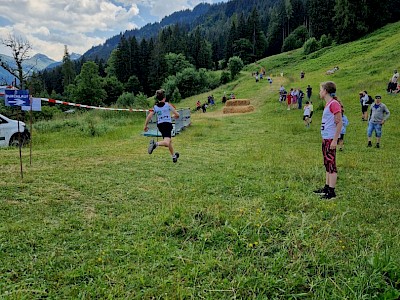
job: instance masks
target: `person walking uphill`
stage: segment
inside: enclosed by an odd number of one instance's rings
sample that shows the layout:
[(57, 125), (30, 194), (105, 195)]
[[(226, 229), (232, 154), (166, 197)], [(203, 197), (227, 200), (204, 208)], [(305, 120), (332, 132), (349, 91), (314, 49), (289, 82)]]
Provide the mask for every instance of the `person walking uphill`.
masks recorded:
[(179, 114), (172, 105), (167, 102), (165, 96), (165, 91), (161, 89), (156, 91), (156, 104), (153, 108), (149, 113), (145, 121), (144, 128), (144, 132), (148, 131), (148, 124), (155, 113), (157, 117), (157, 126), (163, 137), (163, 141), (155, 143), (154, 140), (151, 140), (148, 148), (148, 153), (151, 154), (159, 146), (169, 147), (168, 148), (172, 157), (173, 162), (176, 163), (179, 157), (179, 153), (174, 151), (172, 144), (172, 128), (173, 130), (171, 115), (171, 111), (175, 118), (179, 118)]
[(342, 108), (336, 97), (336, 83), (329, 81), (321, 84), (320, 89), (320, 97), (325, 100), (326, 104), (323, 112), (321, 128), (322, 144), (322, 150), (324, 165), (326, 170), (325, 175), (325, 185), (323, 188), (313, 191), (316, 193), (322, 194), (321, 199), (330, 199), (336, 197), (335, 189), (337, 180), (336, 153), (337, 142), (342, 128)]
[(382, 127), (385, 122), (389, 117), (390, 116), (390, 112), (386, 105), (381, 102), (381, 96), (376, 94), (375, 99), (375, 103), (371, 105), (371, 112), (369, 120), (367, 132), (368, 138), (368, 147), (372, 147), (372, 142), (371, 140), (372, 136), (372, 132), (375, 131), (376, 139), (376, 148), (380, 148), (380, 141), (382, 133)]

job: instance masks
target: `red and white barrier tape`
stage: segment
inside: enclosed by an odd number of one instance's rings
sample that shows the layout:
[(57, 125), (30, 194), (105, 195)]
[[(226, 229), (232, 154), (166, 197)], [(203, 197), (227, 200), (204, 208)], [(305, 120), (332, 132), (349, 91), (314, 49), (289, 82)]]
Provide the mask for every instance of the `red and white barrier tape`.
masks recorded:
[(114, 111), (120, 111), (139, 112), (147, 112), (150, 110), (140, 109), (134, 109), (130, 108), (128, 109), (114, 108), (102, 107), (94, 106), (79, 104), (52, 99), (42, 98), (40, 98), (42, 102), (43, 101), (51, 103), (66, 105), (84, 108), (95, 109), (105, 110)]

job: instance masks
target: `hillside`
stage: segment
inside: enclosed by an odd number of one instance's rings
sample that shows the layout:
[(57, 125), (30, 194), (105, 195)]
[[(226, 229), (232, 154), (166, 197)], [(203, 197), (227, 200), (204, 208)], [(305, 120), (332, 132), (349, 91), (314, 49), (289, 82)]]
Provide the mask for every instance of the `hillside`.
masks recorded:
[[(394, 57), (400, 38), (400, 23), (395, 23), (354, 42), (324, 49), (307, 56), (300, 50), (269, 57), (245, 68), (237, 80), (215, 90), (183, 100), (178, 107), (194, 107), (197, 100), (204, 102), (211, 93), (217, 100), (217, 105), (204, 113), (192, 113), (192, 126), (173, 138), (173, 145), (180, 154), (179, 161), (174, 165), (166, 149), (157, 148), (151, 156), (147, 152), (149, 138), (141, 136), (145, 114), (95, 111), (62, 116), (50, 122), (36, 122), (33, 133), (32, 165), (29, 164), (29, 148), (22, 149), (24, 179), (20, 178), (19, 149), (0, 149), (1, 178), (0, 183), (1, 218), (0, 233), (1, 258), (0, 271), (0, 296), (12, 299), (54, 298), (65, 299), (90, 298), (111, 299), (398, 299), (400, 295), (400, 197), (398, 173), (400, 169), (398, 155), (400, 131), (399, 95), (387, 95), (385, 90), (389, 78), (400, 66)], [(318, 97), (319, 83), (332, 79), (338, 86), (337, 96), (343, 101), (350, 124), (346, 133), (344, 151), (337, 154), (338, 170), (337, 199), (324, 202), (311, 191), (324, 183), (325, 171), (322, 164), (320, 130), (322, 110)], [(374, 95), (380, 93), (392, 114), (383, 128), (382, 148), (367, 148), (366, 122), (362, 122), (358, 94), (364, 88)], [(278, 102), (278, 91), (281, 83), (287, 88), (312, 86), (315, 114), (310, 128), (305, 128), (300, 110), (288, 110)], [(238, 98), (249, 99), (256, 109), (253, 113), (223, 115), (220, 100), (224, 92), (234, 92)], [(272, 86), (266, 80), (256, 83), (251, 73), (262, 66), (273, 76)], [(341, 68), (331, 76), (325, 72), (335, 66)], [(300, 71), (305, 71), (305, 79), (300, 80)]]

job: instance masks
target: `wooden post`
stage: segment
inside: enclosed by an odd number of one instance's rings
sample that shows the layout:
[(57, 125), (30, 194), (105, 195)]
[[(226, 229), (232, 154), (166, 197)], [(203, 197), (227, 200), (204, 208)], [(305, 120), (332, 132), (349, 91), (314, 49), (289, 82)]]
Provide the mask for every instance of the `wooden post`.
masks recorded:
[(19, 111), (17, 108), (17, 115), (18, 131), (18, 139), (19, 149), (20, 165), (20, 169), (21, 179), (23, 179), (23, 175), (22, 158), (22, 150), (21, 139), (20, 126), (19, 115)]

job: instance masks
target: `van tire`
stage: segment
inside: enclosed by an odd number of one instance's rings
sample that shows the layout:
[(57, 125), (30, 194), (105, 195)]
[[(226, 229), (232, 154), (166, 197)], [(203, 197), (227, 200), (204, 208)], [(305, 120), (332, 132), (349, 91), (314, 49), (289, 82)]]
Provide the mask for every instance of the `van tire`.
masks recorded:
[[(14, 133), (10, 139), (9, 144), (10, 147), (19, 147), (19, 135), (20, 134), (16, 133), (15, 134)], [(27, 144), (30, 138), (30, 137), (29, 133), (24, 133), (26, 132), (22, 133), (21, 134), (21, 141), (22, 145), (20, 146), (23, 146)]]

